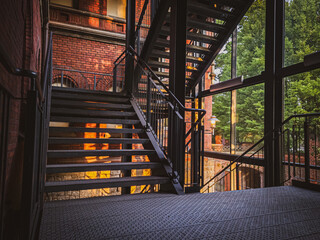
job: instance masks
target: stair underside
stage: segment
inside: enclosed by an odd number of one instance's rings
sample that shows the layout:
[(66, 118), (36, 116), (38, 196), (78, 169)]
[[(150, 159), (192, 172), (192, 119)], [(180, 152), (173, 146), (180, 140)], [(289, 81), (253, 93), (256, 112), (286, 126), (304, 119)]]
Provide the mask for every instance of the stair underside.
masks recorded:
[[(200, 80), (203, 75), (209, 67), (240, 21), (254, 0), (238, 0), (232, 1), (214, 0), (210, 1), (204, 0), (188, 0), (187, 5), (186, 38), (189, 40), (186, 46), (186, 82), (187, 92), (193, 88)], [(152, 48), (151, 52), (143, 49), (141, 54), (144, 60), (153, 67), (154, 71), (161, 77), (169, 78), (169, 74), (160, 70), (169, 68), (170, 48), (170, 26), (171, 22), (170, 11), (166, 13), (157, 15), (158, 19), (154, 20), (151, 29), (154, 27), (161, 30), (148, 37), (145, 46)], [(163, 59), (168, 59), (164, 64)], [(151, 41), (150, 45), (147, 41)]]

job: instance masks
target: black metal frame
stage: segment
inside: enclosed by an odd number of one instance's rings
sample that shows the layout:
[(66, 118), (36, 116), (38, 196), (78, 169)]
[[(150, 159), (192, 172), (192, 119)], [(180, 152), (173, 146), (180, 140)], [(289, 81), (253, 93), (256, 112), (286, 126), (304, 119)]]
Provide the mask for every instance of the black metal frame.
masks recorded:
[[(283, 121), (283, 99), (284, 93), (283, 78), (286, 77), (320, 68), (320, 52), (316, 52), (312, 54), (305, 56), (304, 62), (285, 67), (283, 66), (284, 50), (284, 0), (266, 0), (266, 34), (265, 71), (259, 75), (245, 79), (241, 81), (239, 77), (220, 83), (213, 85), (211, 89), (206, 89), (200, 93), (200, 97), (205, 97), (230, 91), (263, 83), (265, 84), (265, 134), (271, 131)], [(266, 166), (266, 178), (265, 180), (266, 186), (276, 186), (282, 184), (282, 165), (280, 159), (280, 151), (281, 143), (270, 136), (266, 144), (266, 159), (268, 159), (268, 163)]]
[(47, 153), (47, 144), (50, 114), (52, 77), (52, 33), (50, 33), (48, 48), (46, 53), (46, 57), (43, 76), (43, 87), (42, 89), (43, 97), (40, 101), (38, 97), (39, 93), (37, 89), (29, 90), (27, 98), (27, 112), (26, 125), (27, 127), (25, 137), (25, 146), (23, 170), (22, 204), (23, 220), (23, 234), (26, 239), (34, 239), (38, 237), (43, 207), (43, 199)]

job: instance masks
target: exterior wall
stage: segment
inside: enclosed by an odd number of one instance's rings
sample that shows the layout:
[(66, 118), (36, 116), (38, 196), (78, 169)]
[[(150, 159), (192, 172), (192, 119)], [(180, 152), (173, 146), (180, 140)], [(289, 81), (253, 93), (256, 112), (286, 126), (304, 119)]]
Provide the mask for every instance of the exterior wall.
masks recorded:
[[(3, 239), (19, 239), (19, 226), (18, 221), (20, 214), (22, 202), (21, 200), (24, 145), (24, 138), (25, 128), (24, 123), (25, 119), (26, 103), (24, 99), (28, 90), (30, 89), (30, 80), (27, 78), (18, 77), (8, 73), (0, 63), (0, 88), (8, 92), (10, 96), (9, 113), (9, 123), (7, 127), (8, 131), (7, 148), (5, 152), (3, 167), (3, 183), (1, 180), (1, 212)], [(6, 52), (15, 67), (20, 68), (29, 69), (38, 72), (41, 76), (41, 32), (40, 1), (36, 0), (30, 0), (26, 1), (20, 0), (15, 1), (6, 1), (2, 2), (0, 12), (0, 44)]]
[(54, 33), (53, 40), (53, 65), (59, 67), (90, 72), (103, 73), (112, 73), (113, 67), (113, 63), (116, 59), (124, 50), (124, 46), (106, 43), (67, 36), (59, 35)]

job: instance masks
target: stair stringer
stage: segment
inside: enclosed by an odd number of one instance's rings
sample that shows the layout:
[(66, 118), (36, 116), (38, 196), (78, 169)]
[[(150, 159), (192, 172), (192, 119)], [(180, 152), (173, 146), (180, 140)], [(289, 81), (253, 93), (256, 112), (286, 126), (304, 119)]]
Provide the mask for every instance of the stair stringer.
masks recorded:
[[(165, 184), (161, 185), (161, 191), (168, 192), (174, 192), (180, 195), (184, 194), (184, 190), (177, 178), (174, 178), (172, 174), (172, 168), (170, 165), (170, 161), (169, 161), (160, 147), (155, 137), (147, 127), (146, 121), (142, 115), (136, 102), (134, 99), (130, 99), (131, 105), (132, 103), (133, 108), (137, 115), (143, 128), (147, 129), (146, 130), (145, 133), (147, 137), (150, 141), (150, 143), (156, 152), (156, 155), (161, 163), (167, 176), (170, 178), (171, 184)], [(145, 137), (141, 134), (137, 134), (141, 137)], [(135, 127), (138, 127), (139, 124), (136, 124)], [(152, 156), (148, 157), (152, 159)]]

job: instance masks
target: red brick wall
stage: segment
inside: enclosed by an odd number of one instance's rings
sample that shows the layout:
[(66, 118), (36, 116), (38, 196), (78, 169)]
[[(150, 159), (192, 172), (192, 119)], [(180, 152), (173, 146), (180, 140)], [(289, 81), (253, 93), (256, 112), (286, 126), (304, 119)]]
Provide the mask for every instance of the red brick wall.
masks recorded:
[[(89, 72), (101, 73), (106, 74), (112, 74), (113, 68), (113, 63), (124, 50), (124, 46), (99, 42), (95, 41), (72, 37), (55, 34), (53, 36), (53, 66), (61, 68), (79, 70)], [(63, 73), (71, 77), (81, 85), (80, 81), (83, 81), (83, 78), (67, 72)], [(91, 74), (91, 76), (86, 76), (90, 84), (92, 84), (93, 79)], [(55, 76), (60, 73), (58, 71), (54, 71)], [(105, 79), (112, 81), (112, 77)]]
[[(4, 188), (3, 204), (2, 215), (3, 223), (4, 239), (19, 239), (19, 216), (21, 209), (21, 194), (23, 162), (24, 128), (24, 114), (26, 110), (25, 101), (22, 99), (25, 98), (30, 85), (30, 80), (26, 78), (17, 77), (7, 72), (0, 63), (0, 87), (12, 93), (9, 110), (9, 121), (8, 130), (9, 134), (7, 142), (7, 152), (4, 169), (5, 177), (5, 181), (1, 183)], [(29, 69), (40, 72), (39, 66), (41, 61), (41, 26), (39, 1), (35, 0), (30, 0), (26, 1), (20, 0), (14, 1), (3, 1), (0, 10), (0, 43), (7, 53), (15, 67)]]
[[(110, 17), (108, 15), (107, 4), (107, 0), (79, 0), (79, 10), (87, 11), (105, 16), (107, 19), (96, 17), (88, 16), (84, 14), (78, 13), (73, 13), (61, 9), (53, 8), (53, 6), (50, 10), (50, 20), (53, 21), (75, 25), (80, 26), (88, 27), (97, 29), (125, 34), (125, 19)], [(136, 24), (138, 22), (143, 5), (145, 1), (137, 0), (136, 7)], [(150, 0), (143, 22), (141, 22), (145, 25), (150, 25)], [(146, 28), (142, 26), (141, 36), (146, 36)]]

